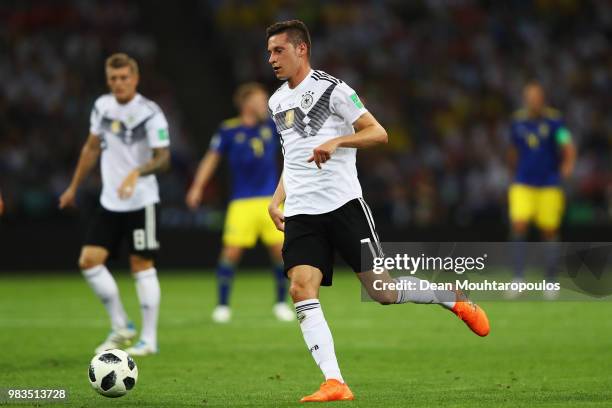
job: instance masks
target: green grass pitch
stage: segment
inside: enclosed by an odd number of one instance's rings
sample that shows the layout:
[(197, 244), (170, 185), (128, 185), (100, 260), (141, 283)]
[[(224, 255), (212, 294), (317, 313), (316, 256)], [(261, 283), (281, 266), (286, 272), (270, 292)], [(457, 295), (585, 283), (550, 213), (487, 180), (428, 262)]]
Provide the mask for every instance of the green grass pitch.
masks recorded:
[[(159, 340), (161, 352), (158, 356), (138, 358), (139, 380), (134, 390), (123, 398), (110, 400), (96, 394), (88, 385), (87, 368), (95, 346), (107, 335), (108, 323), (104, 310), (78, 273), (71, 275), (40, 275), (18, 274), (0, 277), (0, 387), (25, 388), (67, 388), (69, 402), (39, 406), (104, 407), (226, 407), (247, 406), (278, 407), (302, 406), (298, 398), (315, 390), (323, 379), (308, 352), (297, 324), (275, 322), (271, 312), (273, 289), (271, 273), (243, 270), (238, 273), (233, 294), (234, 320), (226, 326), (214, 325), (209, 318), (216, 297), (213, 275), (161, 270), (162, 293)], [(472, 334), (458, 319), (438, 306), (413, 304), (386, 306), (361, 302), (358, 281), (349, 273), (337, 273), (333, 287), (321, 289), (323, 309), (332, 330), (341, 369), (357, 400), (330, 404), (351, 407), (603, 407), (612, 404), (611, 337), (610, 303), (598, 302), (492, 302), (483, 304), (493, 325), (490, 336), (483, 339)], [(139, 314), (134, 285), (127, 273), (119, 273), (119, 285), (128, 313), (138, 324)]]

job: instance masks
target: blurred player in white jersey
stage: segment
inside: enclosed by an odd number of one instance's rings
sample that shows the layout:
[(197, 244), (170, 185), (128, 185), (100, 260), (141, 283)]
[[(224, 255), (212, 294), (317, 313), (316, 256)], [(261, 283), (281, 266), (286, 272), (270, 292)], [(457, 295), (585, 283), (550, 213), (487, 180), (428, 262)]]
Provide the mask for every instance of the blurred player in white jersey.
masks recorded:
[(129, 263), (135, 282), (142, 315), (142, 329), (139, 341), (126, 350), (129, 354), (139, 356), (157, 353), (157, 326), (160, 298), (160, 288), (154, 263), (155, 255), (159, 248), (156, 220), (160, 201), (156, 174), (169, 168), (170, 161), (168, 124), (164, 115), (158, 105), (138, 93), (139, 72), (137, 62), (126, 54), (119, 53), (111, 56), (105, 61), (106, 80), (111, 93), (100, 96), (96, 101), (91, 114), (89, 136), (81, 152), (72, 181), (60, 198), (59, 208), (74, 206), (77, 190), (101, 156), (102, 189), (99, 206), (90, 224), (79, 259), (79, 265), (86, 280), (103, 303), (110, 317), (112, 330), (106, 340), (95, 351), (129, 346), (137, 334), (123, 307), (116, 282), (105, 265), (109, 255), (116, 254), (121, 244), (127, 239), (129, 246)]
[[(388, 273), (374, 274), (372, 270), (374, 258), (383, 256), (370, 208), (363, 199), (355, 165), (357, 149), (386, 143), (388, 137), (385, 130), (364, 106), (354, 90), (342, 81), (322, 71), (312, 70), (309, 63), (311, 47), (309, 31), (302, 21), (292, 20), (274, 24), (267, 29), (269, 61), (277, 77), (285, 82), (269, 99), (269, 108), (280, 135), (284, 159), (283, 174), (269, 207), (269, 213), (278, 229), (285, 232), (283, 256), (285, 270), (291, 282), (290, 290), (306, 345), (326, 379), (317, 392), (302, 398), (301, 402), (317, 402), (353, 399), (353, 394), (343, 379), (336, 359), (333, 340), (318, 299), (320, 286), (331, 286), (333, 275), (333, 257), (336, 250), (355, 272), (370, 296), (381, 304), (404, 303), (437, 303), (450, 310), (460, 318), (478, 335), (485, 336), (489, 333), (489, 324), (485, 312), (457, 291), (409, 290), (410, 285), (420, 286), (415, 276), (392, 278)], [(386, 290), (376, 290), (373, 284), (376, 279), (388, 285)], [(367, 258), (362, 264), (362, 250)], [(279, 208), (284, 202), (284, 212)]]

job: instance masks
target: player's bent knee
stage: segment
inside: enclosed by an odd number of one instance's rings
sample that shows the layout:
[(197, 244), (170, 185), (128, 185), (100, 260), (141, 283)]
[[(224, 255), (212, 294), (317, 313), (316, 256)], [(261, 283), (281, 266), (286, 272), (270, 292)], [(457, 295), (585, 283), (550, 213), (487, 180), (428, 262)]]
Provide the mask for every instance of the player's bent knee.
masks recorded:
[(557, 230), (555, 229), (542, 229), (541, 232), (542, 239), (546, 241), (556, 241), (559, 239), (559, 235)]
[(289, 289), (289, 293), (291, 297), (294, 302), (308, 299), (312, 299), (317, 297), (317, 292), (316, 288), (312, 287), (304, 282), (298, 281), (292, 281)]
[(94, 249), (84, 248), (81, 252), (78, 262), (79, 268), (82, 270), (86, 270), (105, 263), (107, 255), (106, 251), (102, 250)]
[(512, 231), (516, 234), (526, 234), (528, 230), (529, 225), (528, 222), (520, 221), (516, 221), (512, 223)]
[(382, 291), (376, 293), (376, 297), (373, 299), (381, 305), (386, 305), (395, 304), (397, 300), (397, 294), (394, 292), (385, 291), (383, 292)]
[(289, 289), (289, 293), (294, 302), (310, 299), (318, 298), (318, 292), (323, 276), (320, 270), (314, 267), (306, 266), (297, 266), (292, 268), (287, 272), (291, 282)]
[(151, 259), (143, 258), (139, 256), (133, 255), (130, 258), (130, 268), (132, 273), (137, 273), (154, 267), (154, 261)]
[(277, 244), (275, 245), (270, 245), (268, 248), (269, 253), (270, 257), (271, 260), (276, 263), (281, 263), (283, 262), (282, 251), (282, 244)]
[(223, 248), (221, 255), (221, 261), (228, 262), (232, 264), (238, 264), (241, 260), (243, 249), (239, 247), (227, 246)]
[(78, 265), (81, 270), (84, 270), (92, 268), (101, 264), (103, 263), (96, 260), (98, 259), (91, 257), (81, 255), (78, 261)]
[(397, 297), (397, 293), (394, 291), (380, 290), (368, 290), (368, 295), (370, 299), (382, 305), (388, 305), (396, 303)]

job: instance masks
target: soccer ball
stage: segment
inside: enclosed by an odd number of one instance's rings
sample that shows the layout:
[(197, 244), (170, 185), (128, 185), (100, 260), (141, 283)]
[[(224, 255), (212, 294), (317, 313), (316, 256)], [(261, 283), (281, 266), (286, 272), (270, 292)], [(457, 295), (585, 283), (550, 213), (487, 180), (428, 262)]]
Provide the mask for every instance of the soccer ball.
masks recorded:
[(112, 398), (120, 397), (124, 395), (135, 386), (138, 376), (138, 369), (133, 359), (124, 351), (117, 349), (110, 349), (102, 352), (93, 357), (90, 363), (88, 373), (90, 384), (97, 392), (104, 396)]

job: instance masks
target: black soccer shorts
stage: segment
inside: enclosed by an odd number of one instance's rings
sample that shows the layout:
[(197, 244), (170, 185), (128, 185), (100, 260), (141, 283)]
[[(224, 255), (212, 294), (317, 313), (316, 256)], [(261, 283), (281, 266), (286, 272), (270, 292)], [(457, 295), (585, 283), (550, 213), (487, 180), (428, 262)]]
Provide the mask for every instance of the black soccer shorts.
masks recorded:
[(318, 268), (323, 273), (322, 286), (332, 286), (334, 255), (336, 250), (355, 273), (367, 271), (372, 269), (374, 257), (383, 257), (382, 250), (370, 209), (362, 197), (352, 200), (335, 210), (324, 214), (308, 215), (303, 214), (285, 217), (285, 237), (282, 251), (284, 263), (285, 275), (292, 268), (299, 265), (308, 265)]
[(129, 247), (129, 254), (138, 255), (147, 259), (154, 259), (159, 248), (157, 219), (159, 212), (159, 204), (152, 204), (140, 210), (124, 212), (110, 211), (99, 205), (94, 214), (86, 234), (84, 245), (100, 246), (106, 248), (112, 257), (116, 257), (122, 244), (127, 240)]

